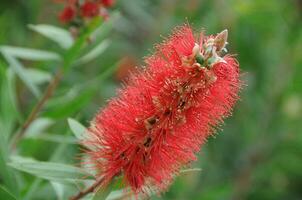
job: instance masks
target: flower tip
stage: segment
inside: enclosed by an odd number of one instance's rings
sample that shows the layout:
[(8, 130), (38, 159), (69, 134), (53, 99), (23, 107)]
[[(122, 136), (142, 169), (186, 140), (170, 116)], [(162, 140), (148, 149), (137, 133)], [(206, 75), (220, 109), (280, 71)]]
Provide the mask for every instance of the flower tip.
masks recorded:
[(223, 49), (227, 43), (228, 35), (228, 30), (226, 29), (224, 30), (218, 34), (217, 35), (215, 38), (215, 45), (217, 49), (217, 51), (219, 51)]
[(222, 38), (226, 40), (227, 40), (228, 36), (228, 31), (229, 30), (225, 29), (224, 30), (220, 32), (217, 36), (218, 37), (219, 35), (221, 39)]
[(222, 30), (220, 34), (225, 35), (227, 36), (228, 34), (228, 29), (224, 29), (223, 32)]

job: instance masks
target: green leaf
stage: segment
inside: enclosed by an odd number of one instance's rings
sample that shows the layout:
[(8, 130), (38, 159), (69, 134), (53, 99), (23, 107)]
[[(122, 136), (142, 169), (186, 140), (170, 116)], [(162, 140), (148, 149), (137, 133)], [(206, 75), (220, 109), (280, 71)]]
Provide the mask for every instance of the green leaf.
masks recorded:
[(34, 120), (28, 128), (25, 133), (25, 138), (23, 139), (34, 139), (43, 140), (51, 142), (61, 143), (72, 144), (76, 144), (77, 142), (76, 138), (72, 136), (63, 135), (55, 134), (51, 134), (45, 133), (46, 129), (54, 123), (55, 122), (51, 119), (47, 118), (39, 118), (35, 120)]
[(72, 65), (78, 56), (79, 52), (80, 54), (81, 49), (86, 42), (87, 42), (87, 38), (90, 37), (91, 33), (95, 31), (94, 30), (102, 24), (103, 20), (101, 17), (96, 17), (92, 20), (91, 20), (84, 30), (79, 36), (72, 46), (66, 53), (64, 57), (65, 58), (64, 60), (63, 67), (64, 71), (69, 70), (69, 69)]
[(7, 166), (7, 162), (9, 155), (9, 138), (13, 131), (18, 117), (18, 113), (16, 107), (16, 103), (14, 87), (14, 77), (12, 71), (8, 68), (3, 68), (0, 65), (0, 131), (0, 171), (1, 183), (5, 185), (14, 195), (18, 196), (18, 187), (13, 170)]
[(39, 135), (44, 132), (47, 128), (53, 124), (55, 122), (51, 119), (47, 118), (38, 118), (32, 122), (26, 131), (25, 134), (26, 137), (31, 137)]
[(60, 183), (53, 181), (50, 182), (57, 196), (58, 200), (63, 200), (64, 194), (64, 185)]
[(43, 181), (43, 179), (37, 178), (36, 178), (30, 186), (27, 191), (23, 196), (23, 200), (29, 200), (34, 199), (31, 197), (35, 195), (37, 190), (40, 189), (40, 185)]
[(83, 180), (83, 178), (85, 178), (92, 177), (88, 173), (81, 169), (70, 165), (60, 163), (48, 162), (43, 162), (35, 160), (30, 158), (26, 158), (17, 156), (13, 156), (12, 158), (11, 156), (11, 161), (8, 165), (18, 170), (29, 173), (33, 175), (44, 179), (61, 182), (73, 182)]
[(0, 51), (4, 54), (6, 54), (11, 56), (15, 58), (19, 58), (21, 59), (37, 61), (52, 60), (57, 60), (55, 61), (61, 60), (61, 56), (53, 52), (42, 50), (33, 49), (29, 48), (18, 47), (8, 46), (0, 46)]
[(40, 97), (40, 92), (36, 84), (37, 81), (45, 81), (45, 79), (49, 79), (49, 75), (46, 74), (36, 70), (29, 70), (25, 69), (23, 65), (16, 58), (20, 58), (32, 60), (60, 60), (60, 56), (58, 54), (51, 52), (39, 50), (25, 48), (6, 46), (0, 46), (0, 51), (11, 67), (25, 84), (29, 89), (36, 97)]
[(16, 96), (15, 75), (11, 68), (6, 68), (8, 67), (2, 68), (0, 65), (0, 117), (3, 124), (3, 127), (0, 128), (1, 132), (5, 134), (6, 137), (10, 137), (15, 127), (15, 124), (18, 119), (20, 119), (20, 113), (18, 112)]
[(77, 65), (84, 64), (96, 58), (102, 54), (109, 46), (111, 42), (109, 41), (111, 40), (105, 40), (103, 41), (97, 45), (90, 51), (85, 55), (77, 60), (76, 63)]
[(91, 99), (97, 90), (88, 88), (86, 89), (72, 88), (71, 90), (67, 92), (64, 96), (53, 98), (47, 102), (44, 115), (45, 116), (52, 118), (62, 118), (67, 117), (73, 114), (83, 108), (84, 105), (91, 101)]
[(2, 186), (0, 184), (0, 199), (7, 200), (16, 200), (17, 198), (13, 195), (6, 189)]
[(78, 140), (74, 137), (72, 136), (68, 136), (56, 134), (48, 134), (44, 133), (42, 134), (30, 136), (27, 136), (23, 139), (29, 139), (42, 140), (50, 142), (60, 143), (65, 144), (77, 144)]
[[(30, 200), (34, 199), (34, 197), (38, 192), (41, 188), (40, 185), (42, 184), (43, 180), (37, 177), (28, 189), (24, 196), (23, 195), (23, 200)], [(50, 159), (50, 161), (58, 160), (62, 155), (64, 157), (66, 150), (66, 144), (59, 144), (55, 150), (54, 150)]]
[(10, 66), (20, 78), (34, 95), (37, 97), (41, 96), (40, 95), (40, 91), (39, 90), (32, 80), (31, 77), (28, 76), (25, 69), (21, 63), (16, 59), (10, 55), (5, 52), (2, 52), (5, 58), (9, 64)]
[[(10, 189), (10, 191), (14, 192), (14, 194), (18, 194), (18, 188), (17, 183), (14, 176), (13, 171), (12, 169), (8, 167), (6, 162), (7, 158), (7, 148), (5, 152), (4, 147), (2, 147), (0, 151), (0, 167), (1, 173), (0, 171), (1, 179), (2, 181), (3, 179), (3, 183)], [(3, 142), (0, 142), (1, 146), (3, 145)], [(0, 135), (0, 139), (3, 140), (3, 139)]]
[(55, 26), (43, 24), (34, 25), (30, 24), (28, 27), (32, 30), (37, 32), (55, 42), (60, 46), (65, 49), (69, 49), (73, 44), (73, 39), (70, 33), (64, 29)]
[(26, 75), (26, 76), (31, 77), (32, 81), (35, 85), (37, 85), (49, 82), (51, 79), (51, 74), (48, 72), (42, 70), (30, 68), (27, 69), (25, 69)]
[(74, 134), (77, 139), (80, 140), (84, 139), (84, 136), (86, 129), (83, 125), (74, 119), (70, 118), (68, 118), (68, 123), (70, 128)]

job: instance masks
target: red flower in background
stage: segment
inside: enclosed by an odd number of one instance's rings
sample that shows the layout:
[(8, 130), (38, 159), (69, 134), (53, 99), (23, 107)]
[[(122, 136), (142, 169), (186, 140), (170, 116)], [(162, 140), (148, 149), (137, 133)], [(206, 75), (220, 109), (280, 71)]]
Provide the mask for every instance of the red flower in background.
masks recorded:
[(76, 14), (76, 12), (74, 8), (70, 6), (66, 6), (63, 11), (59, 14), (59, 20), (63, 23), (67, 23), (71, 21), (75, 18)]
[(100, 0), (101, 3), (106, 7), (110, 7), (114, 5), (115, 1), (113, 0)]
[(97, 16), (100, 12), (100, 5), (98, 3), (94, 2), (86, 1), (81, 7), (81, 15), (84, 17), (93, 17)]
[(203, 35), (195, 37), (189, 25), (185, 25), (176, 29), (171, 37), (164, 42), (158, 45), (154, 54), (146, 59), (147, 68), (133, 75), (125, 88), (119, 91), (118, 96), (110, 101), (107, 107), (101, 110), (95, 117), (88, 131), (88, 139), (83, 143), (93, 147), (87, 151), (100, 176), (104, 177), (106, 183), (119, 174), (123, 174), (125, 182), (129, 185), (136, 194), (154, 187), (161, 191), (167, 187), (178, 173), (181, 167), (197, 159), (196, 154), (207, 138), (215, 132), (215, 127), (221, 123), (225, 117), (231, 114), (231, 110), (238, 98), (238, 93), (241, 83), (239, 79), (239, 67), (237, 61), (231, 55), (221, 56), (226, 44), (227, 30), (215, 36), (204, 37)]
[(108, 7), (109, 7), (113, 6), (114, 2), (113, 0), (87, 0), (83, 1), (77, 0), (53, 0), (54, 2), (59, 3), (64, 3), (65, 5), (64, 9), (59, 15), (59, 20), (63, 23), (68, 23), (79, 27), (86, 23), (85, 22), (87, 18), (92, 18), (97, 16), (101, 16), (102, 18), (106, 20), (109, 16)]

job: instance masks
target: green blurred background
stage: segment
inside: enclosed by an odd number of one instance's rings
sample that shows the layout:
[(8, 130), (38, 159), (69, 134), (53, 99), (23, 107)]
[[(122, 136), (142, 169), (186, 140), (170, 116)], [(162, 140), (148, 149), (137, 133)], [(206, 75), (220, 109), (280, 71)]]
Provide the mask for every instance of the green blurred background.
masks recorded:
[[(72, 116), (87, 126), (97, 111), (110, 97), (115, 95), (115, 90), (127, 76), (127, 71), (135, 66), (143, 64), (143, 57), (150, 54), (154, 43), (162, 40), (162, 36), (167, 36), (175, 26), (188, 22), (198, 31), (204, 28), (207, 34), (214, 34), (226, 28), (229, 30), (229, 42), (228, 49), (230, 53), (236, 54), (243, 72), (242, 77), (246, 85), (241, 93), (241, 101), (236, 105), (233, 116), (229, 118), (214, 137), (210, 138), (200, 153), (199, 160), (191, 165), (195, 167), (200, 167), (202, 171), (178, 177), (168, 192), (159, 197), (152, 197), (152, 199), (184, 200), (191, 199), (302, 199), (302, 28), (302, 0), (297, 0), (135, 0), (119, 0), (114, 9), (120, 11), (121, 17), (116, 20), (110, 33), (105, 33), (103, 38), (109, 38), (112, 42), (109, 48), (93, 62), (75, 68), (65, 76), (54, 96), (46, 105), (39, 118), (44, 124), (43, 133), (32, 133), (20, 143), (19, 155), (31, 157), (44, 161), (51, 160), (73, 164), (79, 161), (75, 158), (81, 150), (72, 140), (66, 119)], [(27, 28), (27, 24), (52, 24), (63, 26), (57, 22), (57, 13), (63, 8), (49, 0), (0, 0), (0, 44), (20, 46), (56, 51), (60, 51), (58, 47)], [(36, 100), (16, 75), (9, 82), (6, 77), (8, 66), (4, 58), (0, 56), (0, 83), (1, 95), (0, 120), (1, 134), (9, 135), (15, 131), (29, 113)], [(41, 180), (31, 199), (57, 199), (56, 195), (49, 183)], [(52, 74), (58, 67), (55, 62), (23, 62), (27, 67), (38, 69), (47, 76)], [(18, 185), (21, 194), (25, 194), (34, 187), (34, 176), (14, 171), (13, 173), (19, 174)], [(103, 72), (117, 66), (117, 70), (106, 77), (102, 76)], [(75, 187), (65, 187), (67, 196), (75, 192)], [(39, 88), (45, 88), (46, 82), (40, 81)], [(15, 101), (9, 100), (8, 95), (15, 96)]]

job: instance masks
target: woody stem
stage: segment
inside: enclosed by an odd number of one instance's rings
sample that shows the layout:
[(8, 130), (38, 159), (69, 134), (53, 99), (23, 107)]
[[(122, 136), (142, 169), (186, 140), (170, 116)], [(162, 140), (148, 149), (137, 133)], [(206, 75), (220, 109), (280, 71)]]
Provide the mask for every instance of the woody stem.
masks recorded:
[(12, 141), (11, 149), (14, 150), (16, 147), (21, 138), (25, 135), (26, 131), (30, 125), (36, 118), (39, 113), (43, 107), (44, 105), (53, 94), (53, 93), (57, 87), (62, 77), (63, 73), (63, 72), (61, 69), (57, 71), (52, 80), (47, 87), (41, 98), (36, 105), (35, 105), (30, 114), (27, 118), (26, 120), (21, 127), (21, 129), (16, 134)]
[(94, 183), (94, 184), (82, 191), (78, 192), (78, 194), (76, 194), (76, 195), (69, 198), (69, 200), (78, 200), (90, 193), (94, 192), (94, 191), (101, 186), (104, 181), (104, 179), (102, 176), (101, 178)]

